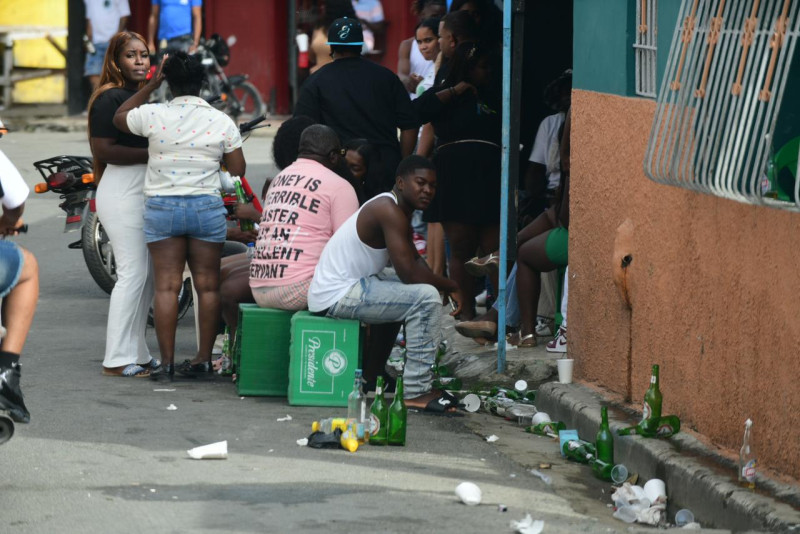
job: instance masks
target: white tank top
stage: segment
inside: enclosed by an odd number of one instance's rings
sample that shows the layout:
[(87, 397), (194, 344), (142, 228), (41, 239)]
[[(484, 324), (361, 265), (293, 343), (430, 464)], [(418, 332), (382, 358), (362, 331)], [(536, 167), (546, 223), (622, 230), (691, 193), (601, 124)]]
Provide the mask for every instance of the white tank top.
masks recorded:
[(389, 264), (389, 254), (387, 248), (375, 249), (362, 242), (357, 233), (357, 219), (364, 207), (379, 198), (388, 197), (397, 202), (392, 192), (378, 195), (366, 203), (355, 213), (347, 219), (326, 244), (315, 270), (308, 294), (308, 307), (311, 312), (318, 312), (328, 309), (344, 297), (353, 285), (358, 283), (360, 279), (368, 277), (381, 271)]
[[(420, 84), (416, 93), (409, 93), (411, 99), (414, 100), (423, 92), (432, 86), (433, 81), (435, 74), (435, 68), (434, 61), (426, 60), (422, 55), (416, 40), (412, 37), (412, 42), (410, 56), (410, 74), (415, 74), (420, 75), (424, 79)], [(421, 86), (425, 90), (420, 90)]]

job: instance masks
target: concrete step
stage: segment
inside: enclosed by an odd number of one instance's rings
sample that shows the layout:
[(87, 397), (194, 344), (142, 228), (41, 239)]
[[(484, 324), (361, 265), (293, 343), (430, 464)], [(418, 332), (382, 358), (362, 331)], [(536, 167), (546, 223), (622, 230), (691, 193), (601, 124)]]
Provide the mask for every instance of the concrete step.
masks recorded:
[[(750, 491), (736, 484), (736, 467), (723, 465), (728, 462), (689, 433), (683, 431), (668, 439), (650, 439), (637, 436), (615, 437), (615, 462), (624, 464), (630, 472), (638, 473), (640, 482), (659, 477), (666, 482), (669, 506), (672, 513), (681, 508), (689, 508), (701, 524), (735, 531), (800, 532), (800, 511), (791, 505), (800, 502), (800, 490), (796, 487), (778, 483), (761, 476), (757, 479), (758, 492)], [(591, 440), (596, 434), (600, 424), (600, 407), (607, 402), (599, 393), (579, 384), (564, 385), (552, 382), (540, 386), (536, 400), (536, 408), (549, 414), (553, 420), (563, 421), (568, 427), (576, 429), (582, 438)], [(612, 431), (635, 424), (623, 411), (614, 411), (625, 420), (610, 420)]]

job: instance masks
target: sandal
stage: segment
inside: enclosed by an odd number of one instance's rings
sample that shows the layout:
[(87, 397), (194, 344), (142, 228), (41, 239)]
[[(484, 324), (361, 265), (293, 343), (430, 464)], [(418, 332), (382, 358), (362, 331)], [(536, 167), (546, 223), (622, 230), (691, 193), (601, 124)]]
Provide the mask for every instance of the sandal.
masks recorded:
[(493, 338), (497, 332), (497, 324), (490, 321), (463, 321), (455, 324), (455, 330), (463, 336), (471, 338)]
[(517, 344), (517, 348), (531, 348), (537, 346), (537, 342), (535, 334), (531, 332), (531, 334), (526, 335), (519, 338), (519, 342)]
[(472, 276), (478, 277), (487, 275), (497, 270), (499, 266), (499, 257), (493, 253), (481, 258), (475, 257), (464, 263), (464, 269)]
[(150, 370), (138, 364), (130, 364), (126, 366), (115, 368), (109, 368), (103, 367), (102, 375), (106, 376), (125, 377), (145, 378), (150, 376)]

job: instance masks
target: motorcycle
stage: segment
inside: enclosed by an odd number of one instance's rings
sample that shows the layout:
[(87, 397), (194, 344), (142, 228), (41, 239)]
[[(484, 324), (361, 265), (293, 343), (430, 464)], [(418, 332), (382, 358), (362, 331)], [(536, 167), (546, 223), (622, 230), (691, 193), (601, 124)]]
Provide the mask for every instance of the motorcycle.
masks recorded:
[[(97, 215), (95, 203), (97, 184), (93, 172), (92, 159), (84, 156), (57, 156), (35, 162), (34, 166), (45, 181), (35, 185), (34, 190), (38, 195), (50, 191), (57, 194), (62, 201), (59, 206), (66, 214), (65, 233), (81, 231), (80, 239), (68, 245), (69, 249), (81, 249), (90, 274), (99, 287), (110, 294), (116, 282), (116, 267), (112, 244)], [(187, 276), (179, 293), (178, 304), (178, 320), (184, 316), (193, 303), (191, 278)], [(223, 199), (231, 217), (237, 200), (232, 186), (225, 185), (223, 193)], [(240, 131), (243, 136), (258, 127), (267, 117), (263, 115), (240, 125)], [(247, 201), (254, 202), (259, 210), (258, 199), (243, 176), (241, 180), (246, 193)], [(148, 317), (148, 325), (153, 326), (152, 307)]]
[[(214, 34), (209, 38), (201, 41), (195, 54), (200, 60), (206, 71), (206, 76), (204, 85), (200, 92), (200, 96), (235, 120), (242, 120), (249, 121), (266, 114), (267, 108), (257, 88), (248, 80), (249, 76), (245, 74), (239, 74), (228, 77), (223, 70), (230, 62), (230, 47), (234, 45), (237, 37), (231, 36), (225, 41), (218, 34)], [(172, 98), (166, 82), (154, 94), (152, 102), (167, 102)], [(155, 72), (155, 65), (150, 70)]]

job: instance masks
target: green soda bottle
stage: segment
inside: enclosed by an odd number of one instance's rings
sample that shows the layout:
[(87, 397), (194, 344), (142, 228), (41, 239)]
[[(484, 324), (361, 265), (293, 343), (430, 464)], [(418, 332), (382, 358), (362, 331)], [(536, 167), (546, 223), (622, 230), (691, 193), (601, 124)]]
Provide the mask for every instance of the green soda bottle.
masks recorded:
[(613, 464), (614, 450), (613, 436), (610, 430), (608, 419), (608, 413), (607, 406), (603, 406), (601, 409), (601, 424), (596, 437), (595, 444), (597, 452), (597, 459), (598, 459), (609, 464)]
[(662, 400), (662, 395), (659, 388), (659, 365), (653, 365), (650, 386), (644, 396), (643, 409), (643, 415), (640, 427), (646, 434), (655, 435), (657, 432), (661, 416)]
[(403, 379), (401, 375), (397, 377), (395, 397), (389, 408), (388, 419), (388, 445), (404, 446), (406, 441), (407, 408), (404, 402), (403, 395)]
[(384, 381), (383, 376), (377, 376), (376, 391), (375, 398), (370, 409), (370, 432), (369, 443), (372, 445), (386, 445), (388, 440), (388, 416), (389, 410), (384, 395)]
[(570, 440), (564, 443), (562, 450), (564, 452), (565, 456), (580, 463), (587, 464), (595, 460), (597, 452), (595, 448), (591, 443), (581, 440)]
[(566, 430), (566, 425), (562, 422), (555, 422), (549, 421), (526, 427), (524, 431), (546, 437), (558, 438), (558, 433), (562, 430)]

